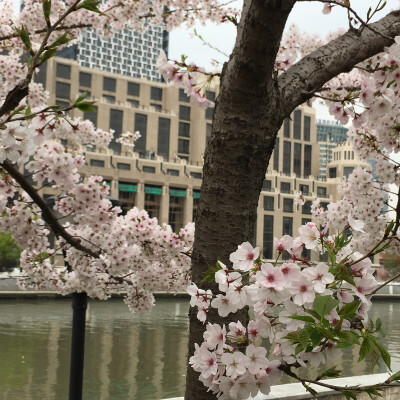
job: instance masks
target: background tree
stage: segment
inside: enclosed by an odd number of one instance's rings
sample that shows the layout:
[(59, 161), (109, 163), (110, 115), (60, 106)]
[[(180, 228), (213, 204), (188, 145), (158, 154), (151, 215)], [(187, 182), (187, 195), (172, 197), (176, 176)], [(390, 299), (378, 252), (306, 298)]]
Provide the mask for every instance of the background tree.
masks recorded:
[(18, 247), (13, 239), (11, 234), (0, 233), (0, 272), (10, 271), (19, 266), (19, 262), (21, 251), (22, 250)]

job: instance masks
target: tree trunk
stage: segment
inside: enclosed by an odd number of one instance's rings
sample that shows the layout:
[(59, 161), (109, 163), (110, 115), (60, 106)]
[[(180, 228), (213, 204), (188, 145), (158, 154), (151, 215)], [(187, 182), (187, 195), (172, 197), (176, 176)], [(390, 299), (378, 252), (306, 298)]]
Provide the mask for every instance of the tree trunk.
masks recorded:
[[(276, 7), (275, 2), (267, 2), (263, 0), (245, 2), (235, 47), (229, 61), (222, 70), (220, 91), (215, 108), (212, 135), (206, 151), (203, 172), (203, 180), (197, 217), (195, 239), (192, 261), (192, 279), (199, 287), (206, 287), (201, 281), (209, 265), (215, 265), (218, 258), (225, 263), (229, 263), (229, 256), (243, 241), (252, 241), (255, 229), (258, 200), (262, 184), (274, 145), (276, 135), (283, 120), (283, 116), (277, 116), (273, 111), (277, 105), (271, 102), (273, 89), (272, 70), (286, 19), (291, 7), (292, 2), (285, 8)], [(189, 368), (187, 376), (186, 400), (214, 399), (215, 395), (206, 392), (204, 385), (198, 379), (198, 374)], [(189, 355), (193, 354), (194, 344), (203, 342), (204, 325), (196, 319), (197, 310), (191, 309), (189, 314), (190, 318), (190, 332)], [(224, 322), (240, 320), (244, 322), (244, 313), (230, 315)], [(208, 317), (208, 321), (221, 323), (222, 319), (213, 312)], [(217, 290), (215, 283), (211, 288), (214, 294)], [(253, 40), (262, 37), (270, 40)]]
[[(218, 287), (214, 284), (201, 282), (210, 264), (214, 266), (218, 259), (229, 265), (229, 256), (243, 241), (252, 241), (255, 229), (259, 196), (277, 133), (284, 119), (300, 104), (311, 97), (313, 92), (340, 72), (349, 70), (354, 64), (379, 52), (393, 41), (366, 29), (361, 32), (351, 31), (345, 35), (346, 53), (340, 43), (340, 39), (306, 57), (305, 62), (296, 64), (286, 73), (277, 78), (273, 79), (273, 69), (283, 30), (288, 16), (296, 0), (247, 0), (244, 4), (235, 46), (229, 61), (224, 66), (221, 76), (220, 92), (216, 102), (211, 140), (206, 150), (200, 201), (197, 217), (195, 239), (192, 261), (192, 279), (199, 287), (211, 289), (215, 295)], [(207, 393), (196, 372), (189, 366), (187, 375), (185, 400), (204, 400), (217, 398), (211, 393)], [(197, 310), (191, 308), (189, 313), (190, 323), (189, 358), (194, 353), (194, 343), (202, 343), (205, 326), (196, 319)], [(400, 34), (399, 14), (393, 14), (385, 21), (374, 24), (375, 28), (392, 37)], [(214, 311), (208, 315), (207, 321), (220, 324), (240, 320), (244, 322), (244, 312), (230, 315), (226, 318), (219, 317)], [(358, 54), (351, 58), (352, 51)], [(338, 56), (344, 57), (342, 63)]]

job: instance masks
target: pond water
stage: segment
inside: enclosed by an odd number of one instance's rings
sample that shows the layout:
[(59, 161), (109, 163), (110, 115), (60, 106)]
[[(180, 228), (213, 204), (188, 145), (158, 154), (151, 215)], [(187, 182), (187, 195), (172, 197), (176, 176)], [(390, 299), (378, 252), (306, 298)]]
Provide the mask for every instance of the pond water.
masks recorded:
[[(184, 395), (188, 334), (188, 299), (159, 299), (155, 308), (148, 314), (131, 314), (121, 300), (115, 299), (107, 302), (90, 301), (88, 306), (84, 379), (84, 400), (156, 400)], [(69, 355), (72, 309), (70, 300), (0, 300), (0, 400), (59, 400), (68, 399)], [(384, 342), (392, 356), (393, 371), (400, 370), (400, 326), (399, 303), (375, 302), (370, 316), (374, 319), (381, 317), (387, 334)], [(346, 353), (337, 365), (348, 376), (372, 373), (369, 363), (357, 364), (357, 349)], [(386, 370), (383, 365), (372, 372), (378, 373)], [(313, 375), (315, 371), (308, 369), (307, 373)]]

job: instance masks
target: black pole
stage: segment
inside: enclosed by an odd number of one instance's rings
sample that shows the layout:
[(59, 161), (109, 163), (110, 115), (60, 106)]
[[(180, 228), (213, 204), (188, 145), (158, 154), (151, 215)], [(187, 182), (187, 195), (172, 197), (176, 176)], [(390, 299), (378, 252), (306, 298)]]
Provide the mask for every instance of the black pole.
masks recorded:
[(71, 352), (70, 379), (69, 392), (69, 400), (82, 400), (83, 377), (84, 357), (85, 333), (85, 326), (87, 303), (87, 297), (86, 293), (72, 293), (72, 300), (73, 316), (72, 329)]

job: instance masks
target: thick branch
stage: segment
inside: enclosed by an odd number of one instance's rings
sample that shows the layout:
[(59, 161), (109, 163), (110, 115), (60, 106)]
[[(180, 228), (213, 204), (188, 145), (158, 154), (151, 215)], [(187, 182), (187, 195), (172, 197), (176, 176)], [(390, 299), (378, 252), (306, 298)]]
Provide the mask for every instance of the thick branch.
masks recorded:
[(377, 22), (370, 25), (374, 31), (367, 29), (352, 30), (316, 50), (295, 64), (286, 72), (279, 77), (277, 81), (278, 83), (279, 95), (283, 109), (282, 110), (285, 115), (289, 114), (294, 108), (312, 97), (314, 92), (320, 88), (327, 82), (339, 74), (345, 72), (351, 71), (355, 65), (383, 51), (385, 47), (394, 43), (394, 38), (400, 34), (400, 9), (390, 13)]
[(8, 172), (28, 195), (29, 195), (37, 206), (41, 209), (42, 217), (51, 229), (55, 235), (62, 237), (66, 242), (76, 249), (85, 253), (95, 258), (99, 258), (99, 253), (96, 253), (90, 249), (81, 244), (81, 242), (68, 233), (65, 229), (59, 222), (47, 203), (42, 198), (33, 187), (29, 184), (25, 178), (13, 165), (10, 161), (6, 160), (0, 165)]

